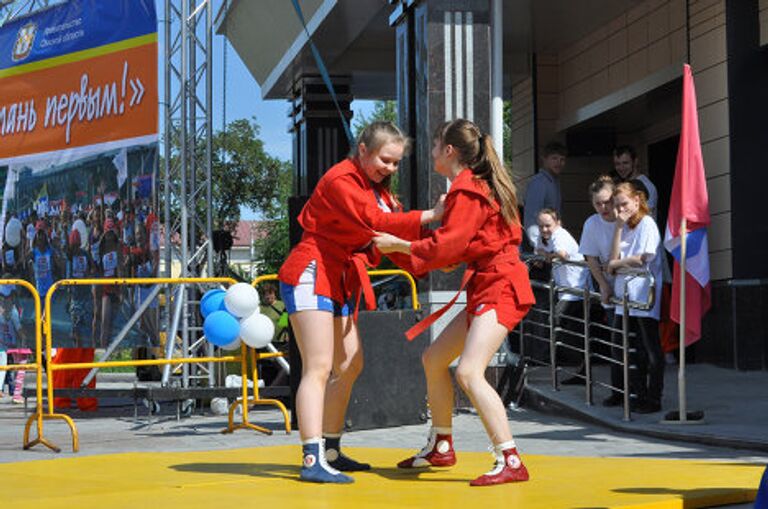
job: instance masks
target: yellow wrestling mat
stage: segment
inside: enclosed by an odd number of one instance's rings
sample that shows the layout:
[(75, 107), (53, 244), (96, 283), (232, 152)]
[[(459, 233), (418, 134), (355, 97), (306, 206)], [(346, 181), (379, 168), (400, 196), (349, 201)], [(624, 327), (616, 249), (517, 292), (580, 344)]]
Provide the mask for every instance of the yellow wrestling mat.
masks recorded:
[(153, 509), (176, 508), (234, 509), (245, 508), (383, 508), (432, 507), (489, 508), (596, 509), (621, 508), (686, 509), (747, 502), (754, 499), (764, 465), (717, 462), (622, 458), (585, 458), (525, 455), (524, 459), (531, 474), (530, 482), (472, 489), (467, 482), (490, 468), (493, 458), (487, 453), (458, 452), (458, 465), (452, 468), (415, 471), (398, 470), (394, 465), (413, 451), (393, 449), (347, 448), (357, 460), (372, 462), (374, 471), (353, 474), (356, 481), (353, 485), (318, 485), (298, 481), (300, 450), (299, 445), (187, 453), (129, 453), (0, 464), (0, 477), (3, 486), (0, 502), (2, 508)]

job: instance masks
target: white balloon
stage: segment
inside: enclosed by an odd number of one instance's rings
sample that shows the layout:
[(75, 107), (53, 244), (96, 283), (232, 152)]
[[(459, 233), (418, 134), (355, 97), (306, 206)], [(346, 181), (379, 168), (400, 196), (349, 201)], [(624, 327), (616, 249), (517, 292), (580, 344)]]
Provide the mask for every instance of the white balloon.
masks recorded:
[(240, 322), (240, 336), (243, 342), (250, 347), (255, 348), (263, 348), (272, 341), (275, 329), (274, 324), (270, 318), (258, 312), (255, 312)]
[(12, 247), (16, 247), (20, 244), (21, 240), (21, 236), (23, 227), (19, 219), (13, 217), (6, 223), (5, 234), (5, 239), (8, 244)]
[(235, 350), (239, 350), (241, 346), (242, 341), (238, 336), (237, 338), (231, 342), (227, 344), (220, 347), (221, 349), (229, 351)]
[(224, 301), (226, 309), (234, 316), (240, 318), (248, 317), (258, 309), (259, 305), (259, 296), (257, 290), (252, 286), (246, 283), (236, 283), (227, 290)]

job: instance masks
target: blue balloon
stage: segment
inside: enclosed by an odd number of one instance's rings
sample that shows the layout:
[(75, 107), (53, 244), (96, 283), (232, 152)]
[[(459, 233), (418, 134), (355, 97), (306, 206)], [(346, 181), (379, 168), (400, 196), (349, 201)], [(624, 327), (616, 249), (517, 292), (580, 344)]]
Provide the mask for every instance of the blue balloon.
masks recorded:
[(226, 311), (215, 311), (206, 317), (203, 325), (203, 329), (207, 340), (217, 346), (224, 346), (233, 342), (239, 336), (240, 330), (239, 320)]
[(204, 319), (210, 314), (216, 311), (225, 310), (224, 304), (224, 300), (226, 293), (223, 289), (212, 289), (204, 294), (200, 302), (200, 311)]

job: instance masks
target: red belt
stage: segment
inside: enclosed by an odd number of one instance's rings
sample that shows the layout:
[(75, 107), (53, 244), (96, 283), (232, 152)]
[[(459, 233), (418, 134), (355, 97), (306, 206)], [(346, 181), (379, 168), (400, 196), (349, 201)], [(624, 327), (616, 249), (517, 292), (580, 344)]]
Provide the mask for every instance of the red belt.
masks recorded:
[(519, 262), (519, 252), (515, 246), (513, 250), (509, 248), (501, 253), (493, 255), (484, 259), (478, 260), (467, 266), (459, 289), (454, 297), (446, 304), (438, 310), (425, 318), (409, 329), (405, 334), (409, 342), (426, 330), (446, 313), (450, 307), (454, 305), (463, 290), (479, 268), (506, 262)]

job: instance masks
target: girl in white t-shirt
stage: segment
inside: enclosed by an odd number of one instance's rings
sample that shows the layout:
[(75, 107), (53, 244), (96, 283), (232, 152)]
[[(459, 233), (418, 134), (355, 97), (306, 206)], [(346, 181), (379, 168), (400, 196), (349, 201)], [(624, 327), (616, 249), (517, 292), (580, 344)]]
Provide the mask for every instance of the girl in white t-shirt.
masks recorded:
[[(613, 294), (613, 275), (606, 273), (605, 268), (610, 259), (615, 219), (615, 209), (613, 203), (614, 180), (609, 176), (604, 175), (597, 178), (589, 187), (590, 197), (595, 213), (586, 220), (583, 227), (580, 242), (579, 251), (585, 258), (594, 281), (601, 296), (603, 312), (599, 317), (594, 317), (594, 321), (603, 325), (611, 325), (613, 321), (614, 306), (608, 303)], [(606, 342), (612, 341), (611, 335), (604, 327), (596, 326), (590, 332), (590, 336), (597, 337)], [(603, 401), (604, 406), (616, 406), (621, 404), (623, 400), (620, 393), (615, 393)], [(619, 378), (611, 377), (616, 387), (622, 387), (621, 369), (618, 373)]]
[[(648, 278), (623, 275), (619, 272), (625, 268), (648, 268), (655, 281), (655, 299), (653, 307), (648, 310), (630, 309), (630, 331), (635, 333), (635, 350), (640, 354), (644, 352), (645, 362), (640, 357), (630, 364), (638, 366), (631, 377), (630, 384), (632, 391), (634, 412), (651, 413), (660, 411), (664, 377), (664, 358), (660, 343), (658, 325), (661, 294), (661, 268), (660, 235), (657, 225), (650, 215), (644, 193), (627, 181), (616, 186), (613, 195), (616, 212), (616, 218), (610, 259), (606, 271), (617, 276), (614, 283), (614, 293), (619, 298), (623, 298), (625, 285), (629, 301), (647, 302), (652, 285)], [(620, 318), (617, 313), (614, 323), (618, 325)]]
[[(575, 265), (557, 263), (558, 260), (567, 261), (583, 261), (584, 257), (579, 252), (579, 246), (570, 233), (562, 227), (559, 215), (554, 209), (546, 208), (538, 212), (537, 222), (539, 229), (539, 235), (535, 249), (536, 254), (544, 256), (549, 262), (553, 262), (552, 277), (556, 286), (583, 289), (587, 284), (588, 272), (586, 268)], [(579, 328), (579, 322), (573, 319), (583, 319), (583, 311), (582, 296), (562, 291), (558, 295), (558, 301), (554, 310), (554, 328), (570, 332), (557, 334), (558, 343), (570, 345), (583, 349), (584, 344), (577, 345), (575, 339), (580, 335)], [(584, 357), (572, 349), (564, 348), (562, 360), (558, 354), (558, 361), (563, 361), (580, 366), (580, 372)]]

